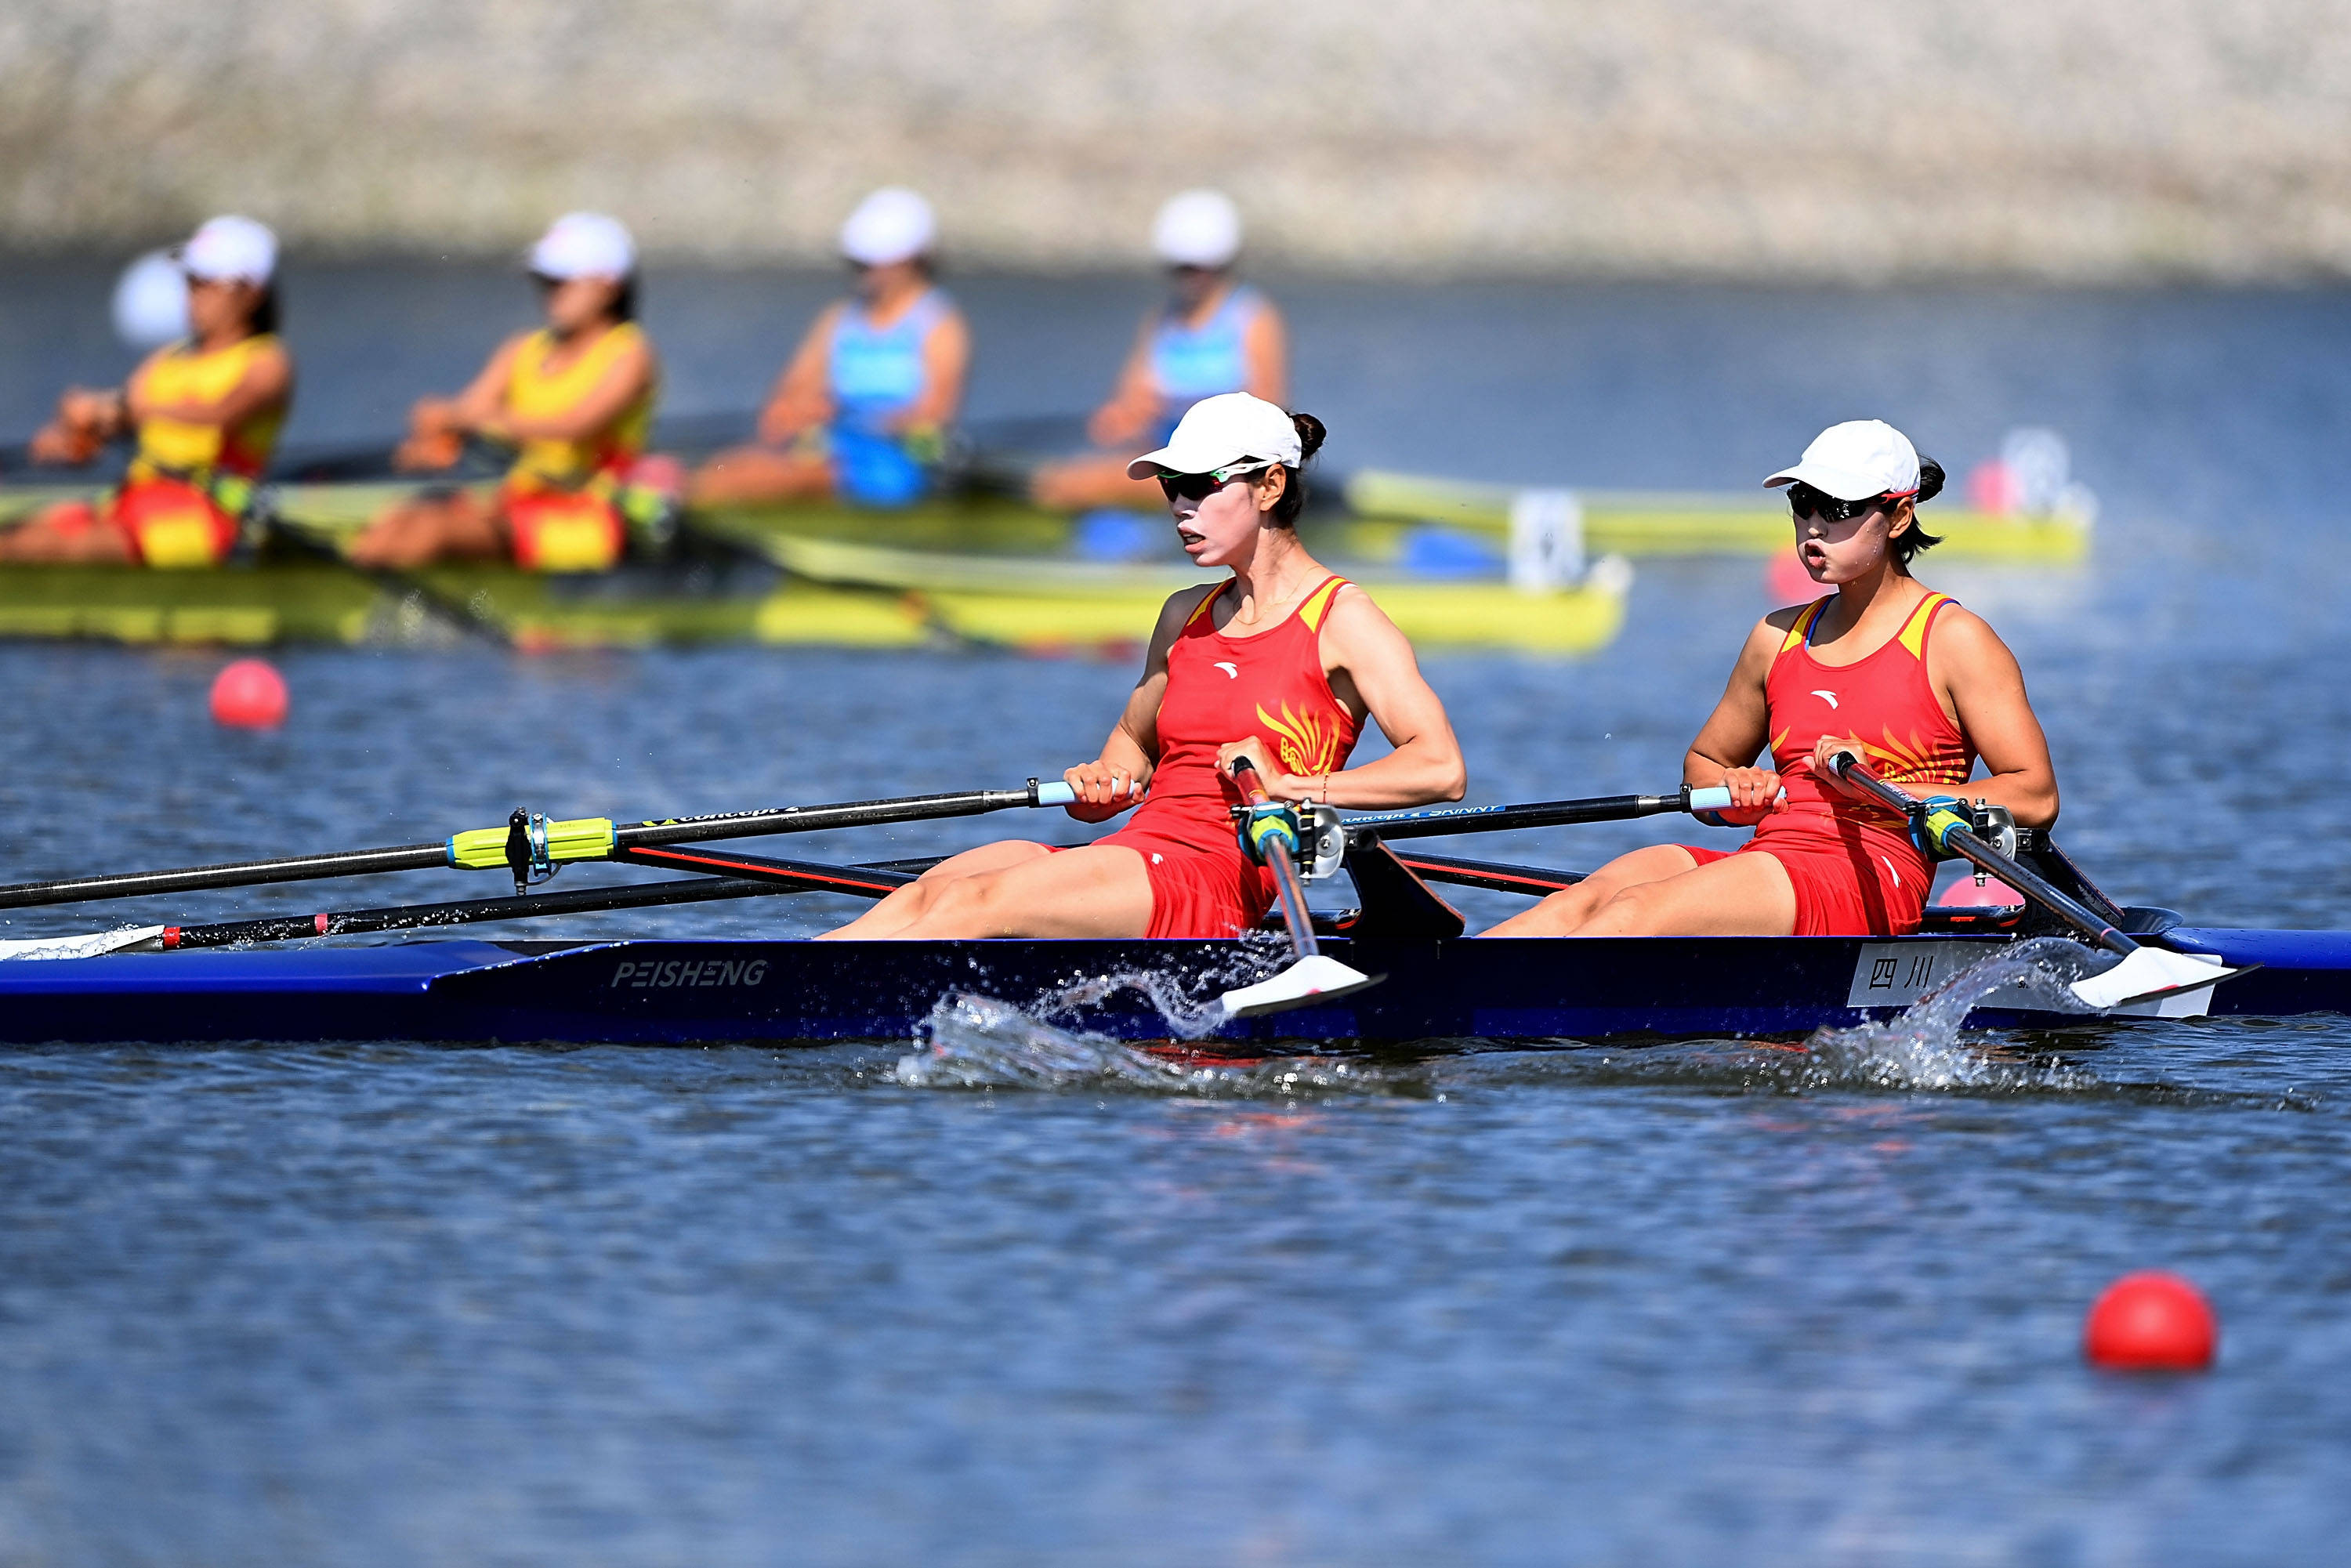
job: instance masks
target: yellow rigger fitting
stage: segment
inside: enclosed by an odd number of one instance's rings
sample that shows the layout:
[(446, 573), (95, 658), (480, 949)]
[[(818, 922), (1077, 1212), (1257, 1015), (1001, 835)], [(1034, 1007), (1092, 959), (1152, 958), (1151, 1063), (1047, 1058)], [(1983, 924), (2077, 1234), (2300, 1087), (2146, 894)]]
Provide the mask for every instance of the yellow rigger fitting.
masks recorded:
[[(616, 845), (614, 822), (608, 819), (584, 819), (547, 823), (548, 861), (552, 862), (591, 860), (608, 857)], [(502, 826), (458, 832), (448, 839), (447, 852), (450, 865), (473, 869), (505, 869), (508, 864), (505, 852), (511, 829)]]

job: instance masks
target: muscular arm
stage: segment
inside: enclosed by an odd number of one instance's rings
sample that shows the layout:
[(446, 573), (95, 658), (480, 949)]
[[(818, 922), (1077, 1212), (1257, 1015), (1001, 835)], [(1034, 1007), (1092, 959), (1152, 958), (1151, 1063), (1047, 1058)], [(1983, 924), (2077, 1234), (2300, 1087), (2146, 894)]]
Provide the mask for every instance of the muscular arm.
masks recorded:
[(844, 306), (836, 302), (820, 313), (778, 378), (758, 420), (758, 435), (762, 442), (778, 445), (831, 417), (833, 407), (828, 386), (827, 364), (835, 326)]
[(1386, 757), (1324, 778), (1288, 775), (1262, 736), (1224, 747), (1223, 762), (1248, 753), (1275, 798), (1362, 809), (1393, 809), (1461, 799), (1467, 789), (1466, 763), (1442, 703), (1420, 673), (1411, 644), (1365, 592), (1351, 586), (1339, 591), (1322, 632), (1322, 644), (1333, 695), (1376, 723), (1394, 748)]
[(1800, 610), (1777, 612), (1759, 622), (1740, 651), (1722, 696), (1684, 757), (1684, 783), (1696, 788), (1728, 786), (1733, 791), (1734, 810), (1701, 819), (1747, 826), (1768, 815), (1780, 792), (1780, 780), (1775, 771), (1754, 764), (1770, 739), (1765, 683), (1776, 651)]
[(266, 409), (285, 402), (290, 395), (293, 380), (293, 362), (281, 346), (272, 344), (257, 353), (238, 382), (219, 398), (156, 399), (146, 392), (145, 364), (127, 388), (126, 405), (132, 422), (156, 416), (198, 425), (233, 426)]
[(1167, 683), (1169, 652), (1181, 629), (1206, 595), (1219, 591), (1221, 584), (1182, 590), (1164, 603), (1149, 645), (1142, 674), (1096, 761), (1065, 770), (1064, 778), (1080, 793), (1080, 802), (1066, 809), (1071, 816), (1084, 821), (1103, 821), (1135, 803), (1155, 768), (1159, 751), (1156, 719)]
[(1949, 699), (1959, 726), (1979, 752), (1988, 777), (1970, 782), (1959, 794), (2007, 808), (2022, 826), (2046, 829), (2055, 822), (2061, 803), (2044, 732), (2029, 702), (2021, 669), (2012, 653), (1982, 619), (1952, 604), (1942, 612), (1928, 647), (1929, 679)]

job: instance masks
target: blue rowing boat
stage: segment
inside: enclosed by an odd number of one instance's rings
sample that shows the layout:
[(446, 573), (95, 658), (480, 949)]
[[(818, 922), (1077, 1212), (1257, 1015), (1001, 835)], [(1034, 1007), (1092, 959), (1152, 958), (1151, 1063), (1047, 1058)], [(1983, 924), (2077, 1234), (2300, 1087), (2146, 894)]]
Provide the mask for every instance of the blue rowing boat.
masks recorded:
[[(912, 1039), (942, 998), (980, 993), (1112, 1038), (1397, 1042), (1460, 1037), (1518, 1042), (1644, 1036), (1783, 1036), (1886, 1016), (2023, 938), (2010, 931), (1958, 929), (1899, 937), (1652, 937), (1498, 940), (1332, 936), (1323, 950), (1384, 983), (1271, 1017), (1217, 1020), (1207, 1007), (1223, 988), (1278, 970), (1287, 954), (1270, 939), (1179, 942), (1030, 940), (837, 945), (799, 941), (496, 942), (468, 939), (118, 955), (66, 961), (0, 963), (0, 1042), (373, 1040), (669, 1044)], [(2173, 927), (2161, 933), (2168, 947), (2254, 969), (2220, 987), (2124, 1010), (2273, 1016), (2351, 1011), (2351, 932)], [(1976, 1027), (2078, 1023), (2084, 1017), (1992, 994), (1969, 1016)], [(1147, 976), (1160, 992), (1197, 999), (1207, 1023), (1173, 1022), (1138, 985)]]

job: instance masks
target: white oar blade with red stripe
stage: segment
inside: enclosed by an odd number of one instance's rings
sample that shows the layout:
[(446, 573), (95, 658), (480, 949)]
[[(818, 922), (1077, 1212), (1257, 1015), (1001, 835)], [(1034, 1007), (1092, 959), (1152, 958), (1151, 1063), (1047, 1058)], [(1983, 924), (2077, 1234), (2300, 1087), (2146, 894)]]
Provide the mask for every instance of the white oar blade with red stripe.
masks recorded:
[(1381, 982), (1386, 977), (1368, 977), (1328, 956), (1317, 953), (1305, 956), (1268, 979), (1225, 992), (1221, 999), (1230, 1018), (1261, 1016), (1353, 994)]
[(2140, 946), (2110, 968), (2073, 984), (2070, 988), (2080, 1000), (2101, 1010), (2115, 1010), (2172, 998), (2186, 998), (2247, 971), (2243, 968), (2228, 967), (2216, 957)]

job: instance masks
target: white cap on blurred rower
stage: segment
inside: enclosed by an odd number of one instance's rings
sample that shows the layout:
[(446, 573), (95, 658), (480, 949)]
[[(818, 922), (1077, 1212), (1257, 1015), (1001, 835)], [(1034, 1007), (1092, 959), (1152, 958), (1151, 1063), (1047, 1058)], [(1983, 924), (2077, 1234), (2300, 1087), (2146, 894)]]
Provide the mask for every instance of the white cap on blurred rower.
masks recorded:
[(1160, 473), (1207, 474), (1241, 465), (1279, 463), (1296, 469), (1301, 463), (1301, 444), (1292, 416), (1275, 404), (1245, 392), (1231, 392), (1200, 400), (1184, 414), (1165, 447), (1134, 459), (1127, 467), (1130, 478), (1149, 479)]
[(912, 190), (893, 186), (881, 188), (865, 196), (844, 223), (840, 235), (841, 251), (851, 260), (871, 267), (910, 261), (928, 252), (936, 235), (935, 219), (928, 201)]
[(1801, 482), (1838, 499), (1856, 501), (1885, 495), (1898, 497), (1916, 494), (1920, 486), (1920, 465), (1915, 447), (1904, 434), (1881, 420), (1843, 422), (1825, 430), (1808, 445), (1797, 465), (1776, 473), (1764, 481), (1766, 487)]
[(236, 215), (222, 215), (206, 220), (178, 250), (178, 265), (189, 277), (209, 281), (244, 281), (266, 286), (273, 276), (277, 255), (277, 240), (270, 229), (255, 220)]
[(534, 276), (559, 281), (592, 277), (620, 279), (627, 277), (635, 270), (636, 252), (632, 238), (623, 224), (608, 215), (590, 212), (570, 212), (558, 218), (530, 250), (527, 269)]
[(1153, 242), (1157, 255), (1172, 265), (1216, 269), (1229, 266), (1240, 251), (1242, 236), (1240, 214), (1232, 201), (1219, 191), (1198, 189), (1180, 193), (1162, 204), (1154, 225)]

